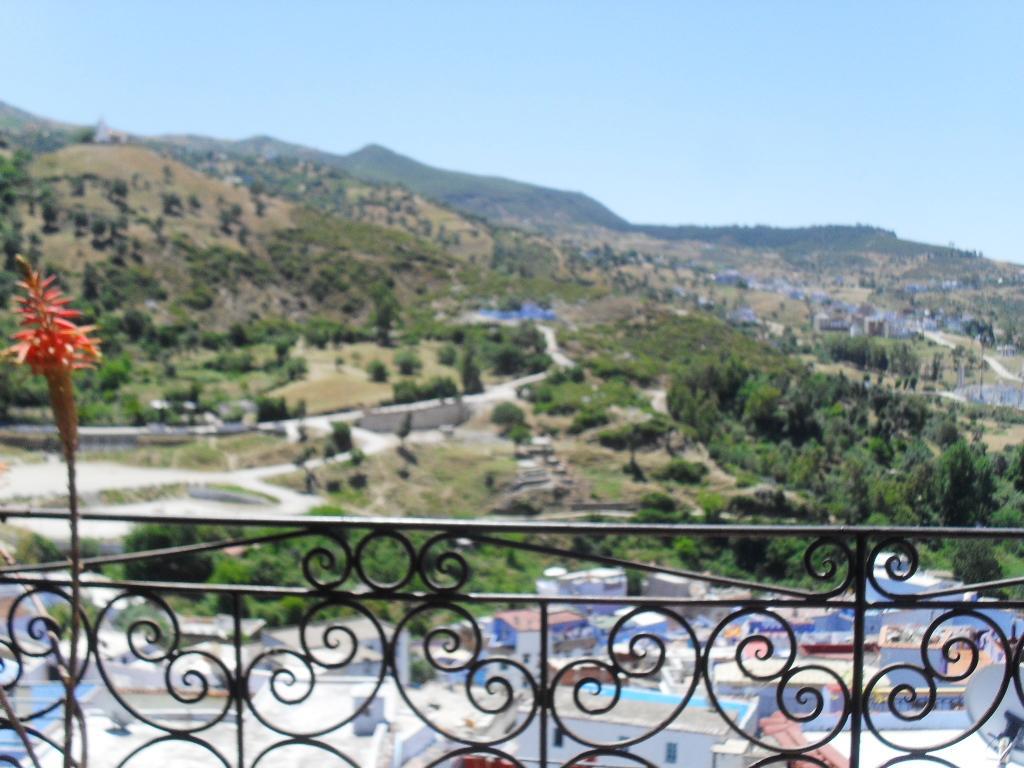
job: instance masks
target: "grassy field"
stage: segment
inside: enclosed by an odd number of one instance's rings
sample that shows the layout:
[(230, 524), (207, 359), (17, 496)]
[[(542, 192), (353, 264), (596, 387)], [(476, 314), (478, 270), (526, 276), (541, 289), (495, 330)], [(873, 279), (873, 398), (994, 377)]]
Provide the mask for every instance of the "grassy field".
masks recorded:
[[(511, 442), (479, 444), (440, 444), (413, 448), (414, 462), (410, 462), (395, 452), (368, 457), (357, 469), (349, 464), (331, 464), (315, 472), (323, 489), (331, 481), (339, 481), (341, 490), (327, 494), (330, 501), (362, 514), (391, 516), (476, 517), (487, 514), (500, 500), (503, 490), (515, 476), (516, 466)], [(271, 481), (296, 490), (303, 486), (303, 473), (295, 472), (276, 478)], [(365, 474), (367, 482), (363, 489), (354, 489), (349, 480), (358, 473)]]
[(249, 434), (220, 438), (209, 438), (179, 446), (157, 447), (140, 447), (129, 451), (97, 452), (88, 454), (90, 460), (107, 460), (134, 466), (222, 471), (292, 462), (303, 454), (307, 447), (320, 448), (320, 444), (313, 440), (305, 444), (288, 443), (285, 439), (264, 434)]
[(777, 322), (796, 331), (809, 325), (811, 319), (807, 306), (804, 302), (792, 299), (777, 293), (758, 291), (746, 291), (741, 294), (741, 298), (758, 316), (761, 320)]
[(994, 453), (999, 452), (1007, 447), (1024, 443), (1024, 424), (1008, 425), (1001, 425), (991, 419), (987, 419), (982, 422), (985, 428), (982, 439), (986, 446)]
[[(301, 348), (294, 352), (294, 356), (306, 358), (309, 371), (305, 379), (285, 385), (271, 391), (270, 396), (285, 398), (291, 408), (301, 401), (305, 401), (308, 413), (324, 413), (349, 408), (374, 405), (391, 398), (393, 381), (405, 378), (428, 379), (438, 376), (446, 376), (459, 383), (459, 372), (454, 368), (437, 363), (437, 352), (442, 344), (432, 341), (423, 341), (414, 349), (422, 364), (419, 374), (414, 377), (399, 377), (394, 358), (402, 349), (397, 347), (384, 347), (371, 343), (355, 343), (327, 349)], [(365, 368), (374, 360), (382, 362), (389, 370), (389, 382), (381, 383), (372, 381)]]
[(187, 487), (180, 483), (149, 486), (140, 488), (114, 489), (101, 491), (99, 495), (101, 502), (106, 505), (126, 504), (146, 502), (176, 498), (184, 498), (187, 494)]

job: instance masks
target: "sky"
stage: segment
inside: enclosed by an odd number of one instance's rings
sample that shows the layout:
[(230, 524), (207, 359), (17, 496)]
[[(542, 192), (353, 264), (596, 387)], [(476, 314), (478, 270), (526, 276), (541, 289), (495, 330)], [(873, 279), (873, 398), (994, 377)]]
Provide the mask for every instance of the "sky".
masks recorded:
[(895, 230), (901, 236), (981, 251), (991, 258), (1024, 263), (1024, 2), (921, 0), (630, 2), (531, 0), (375, 2), (178, 0), (172, 3), (0, 0), (0, 100), (41, 115), (88, 124), (102, 116), (116, 128), (146, 134), (191, 132), (231, 139), (263, 134), (343, 154), (374, 142), (433, 165), (585, 192), (637, 223), (798, 225), (863, 222)]

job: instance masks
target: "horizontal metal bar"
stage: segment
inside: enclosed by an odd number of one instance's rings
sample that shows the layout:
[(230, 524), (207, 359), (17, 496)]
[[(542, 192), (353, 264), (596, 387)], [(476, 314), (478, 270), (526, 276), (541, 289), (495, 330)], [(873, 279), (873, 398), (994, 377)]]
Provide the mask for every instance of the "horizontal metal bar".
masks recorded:
[[(302, 596), (317, 599), (334, 598), (353, 602), (388, 601), (442, 603), (491, 603), (565, 605), (617, 605), (643, 607), (810, 608), (815, 607), (837, 609), (855, 608), (857, 604), (853, 598), (776, 598), (690, 599), (675, 597), (619, 596), (586, 596), (572, 595), (544, 596), (533, 593), (439, 592), (414, 592), (317, 590), (302, 586), (273, 586), (125, 580), (105, 580), (101, 582), (83, 582), (83, 588), (120, 589), (158, 592), (165, 591), (183, 594), (233, 594), (259, 596)], [(975, 610), (1006, 609), (1024, 610), (1024, 600), (998, 600), (975, 602), (931, 600), (924, 602), (909, 597), (869, 603), (866, 607), (867, 612), (907, 608), (946, 610), (955, 608)], [(11, 583), (29, 586), (62, 588), (71, 586), (70, 579), (19, 577), (0, 577), (0, 583)]]
[(1024, 585), (1024, 577), (1012, 577), (1010, 578), (967, 584), (958, 587), (936, 590), (929, 590), (915, 593), (914, 597), (918, 600), (929, 601), (933, 598), (944, 597), (973, 592), (978, 592), (993, 589), (999, 589)]
[[(94, 522), (122, 522), (284, 527), (299, 526), (313, 530), (328, 529), (366, 529), (449, 532), (549, 533), (614, 535), (619, 534), (665, 536), (721, 537), (810, 537), (853, 538), (859, 535), (879, 538), (932, 539), (948, 538), (975, 539), (1024, 538), (1024, 528), (897, 527), (881, 526), (773, 525), (594, 523), (402, 517), (373, 517), (282, 515), (242, 516), (230, 513), (208, 513), (199, 515), (153, 512), (81, 511), (80, 520)], [(11, 519), (69, 519), (68, 510), (59, 508), (0, 507), (0, 521)]]
[[(81, 559), (81, 566), (86, 569), (98, 566), (138, 561), (160, 557), (165, 558), (200, 552), (217, 550), (235, 546), (248, 546), (285, 540), (306, 534), (302, 529), (252, 537), (240, 537), (201, 543), (99, 556)], [(70, 568), (71, 564), (69, 560), (63, 560), (29, 565), (19, 564), (0, 567), (0, 575), (16, 573), (61, 570)]]
[[(545, 596), (534, 593), (428, 592), (417, 591), (413, 592), (325, 590), (317, 590), (302, 586), (277, 586), (122, 580), (105, 580), (101, 582), (83, 582), (83, 589), (93, 588), (156, 591), (197, 594), (217, 593), (262, 596), (287, 596), (292, 595), (325, 598), (331, 597), (356, 602), (376, 600), (413, 602), (499, 602), (559, 605), (572, 604), (580, 605), (667, 606), (777, 606), (845, 608), (854, 606), (853, 600), (817, 598), (797, 599), (702, 599), (696, 600), (674, 597), (614, 596)], [(0, 583), (12, 583), (32, 586), (61, 588), (70, 586), (71, 580), (26, 576), (0, 578)]]

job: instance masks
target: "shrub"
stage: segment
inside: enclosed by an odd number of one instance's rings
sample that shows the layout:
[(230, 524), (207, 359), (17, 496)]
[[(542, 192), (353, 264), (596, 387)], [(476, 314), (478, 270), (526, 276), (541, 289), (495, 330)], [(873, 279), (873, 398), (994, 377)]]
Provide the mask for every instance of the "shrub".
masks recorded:
[(256, 399), (257, 413), (257, 417), (259, 421), (274, 421), (288, 418), (288, 411), (286, 402), (283, 398), (265, 397), (260, 397)]
[(568, 429), (569, 434), (578, 434), (582, 432), (608, 423), (608, 418), (606, 412), (602, 410), (595, 410), (587, 409), (579, 412), (574, 416), (573, 420)]
[(407, 403), (436, 398), (451, 398), (457, 395), (457, 387), (453, 380), (447, 377), (436, 377), (422, 384), (412, 381), (398, 381), (393, 386), (393, 402), (398, 403)]
[(206, 363), (206, 367), (212, 369), (221, 371), (227, 373), (245, 373), (254, 370), (254, 362), (253, 355), (247, 350), (227, 350), (220, 353), (214, 358)]
[(672, 512), (676, 510), (677, 505), (674, 499), (670, 496), (661, 492), (652, 492), (642, 496), (641, 503), (644, 508), (657, 510), (665, 512)]
[(708, 522), (717, 519), (726, 506), (726, 500), (721, 494), (708, 491), (702, 491), (697, 494), (697, 502), (699, 506), (705, 512)]
[(668, 524), (686, 523), (690, 517), (690, 511), (687, 509), (681, 509), (665, 510), (653, 508), (645, 508), (638, 511), (633, 519), (639, 523)]
[(374, 360), (368, 365), (367, 370), (373, 381), (382, 383), (387, 381), (388, 377), (388, 371), (386, 366), (380, 360)]
[(296, 381), (304, 379), (308, 372), (308, 364), (304, 358), (292, 358), (287, 360), (284, 366), (284, 371), (288, 381)]
[(399, 352), (394, 356), (394, 361), (400, 373), (407, 376), (415, 375), (422, 367), (422, 363), (414, 351), (406, 349)]
[(693, 484), (701, 482), (708, 472), (707, 467), (699, 462), (690, 462), (679, 458), (672, 460), (666, 465), (657, 469), (653, 473), (654, 477), (661, 480), (668, 480), (685, 484)]
[(117, 358), (109, 359), (101, 365), (97, 372), (99, 388), (104, 391), (114, 391), (130, 381), (132, 372), (131, 359), (127, 355)]
[(537, 516), (542, 510), (526, 499), (517, 499), (509, 503), (502, 511), (503, 514), (511, 515), (532, 516)]
[(510, 402), (499, 403), (493, 410), (491, 417), (491, 422), (506, 429), (506, 430), (516, 425), (520, 425), (525, 423), (525, 414), (518, 406)]
[(457, 361), (457, 349), (453, 344), (449, 343), (442, 346), (437, 353), (437, 359), (439, 364), (447, 366), (454, 366)]
[[(210, 552), (184, 553), (174, 558), (154, 558), (125, 564), (125, 573), (128, 578), (139, 579), (164, 579), (178, 581), (203, 582), (212, 574), (214, 556)], [(178, 547), (196, 544), (202, 541), (217, 538), (217, 532), (190, 525), (177, 525), (150, 523), (133, 527), (125, 538), (125, 550), (129, 552), (170, 547)]]
[(526, 425), (519, 423), (521, 424), (516, 424), (507, 431), (506, 436), (518, 445), (524, 444), (528, 442), (532, 439), (532, 432)]
[(345, 422), (333, 422), (331, 425), (331, 431), (330, 441), (335, 453), (343, 453), (352, 449), (352, 444), (351, 429), (349, 424)]
[(636, 448), (653, 445), (664, 435), (672, 429), (672, 425), (663, 419), (653, 418), (647, 421), (636, 424), (629, 424), (603, 431), (598, 436), (599, 441), (603, 446), (617, 450), (623, 450), (632, 447)]

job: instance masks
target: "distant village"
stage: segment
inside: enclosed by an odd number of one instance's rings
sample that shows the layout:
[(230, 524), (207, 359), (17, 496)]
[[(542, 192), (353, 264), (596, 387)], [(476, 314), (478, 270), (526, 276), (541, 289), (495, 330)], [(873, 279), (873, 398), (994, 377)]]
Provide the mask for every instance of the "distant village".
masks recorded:
[[(817, 310), (813, 317), (813, 330), (819, 333), (833, 333), (899, 339), (908, 339), (927, 331), (945, 331), (956, 334), (964, 333), (965, 326), (975, 319), (970, 313), (948, 314), (940, 310), (909, 306), (899, 311), (885, 310), (866, 304), (852, 304), (834, 297), (822, 289), (813, 289), (778, 278), (765, 280), (733, 270), (724, 270), (713, 275), (712, 284), (720, 286), (744, 286), (750, 289), (777, 294), (796, 301), (807, 302)], [(906, 293), (940, 292), (949, 293), (962, 289), (958, 280), (942, 280), (929, 285), (917, 284), (903, 288)], [(740, 325), (758, 324), (762, 321), (750, 307), (740, 307), (729, 313), (729, 321)], [(1007, 354), (1016, 354), (1016, 350), (1007, 350)]]

